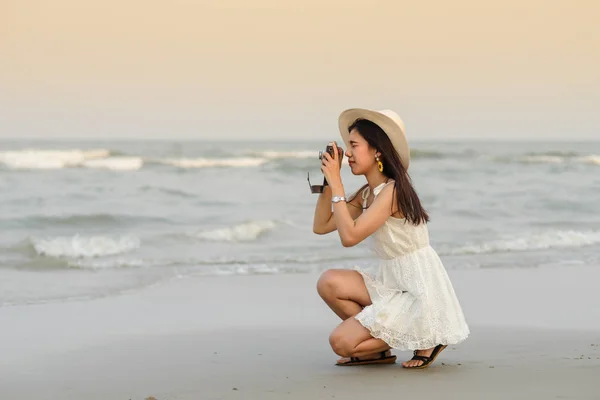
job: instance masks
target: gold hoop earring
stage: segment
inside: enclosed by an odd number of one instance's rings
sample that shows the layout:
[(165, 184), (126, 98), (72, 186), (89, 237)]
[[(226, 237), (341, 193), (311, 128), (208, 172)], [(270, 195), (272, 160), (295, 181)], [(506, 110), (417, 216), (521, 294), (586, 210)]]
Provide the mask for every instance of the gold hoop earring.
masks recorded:
[(379, 172), (383, 172), (383, 165), (378, 156), (376, 156), (376, 159)]

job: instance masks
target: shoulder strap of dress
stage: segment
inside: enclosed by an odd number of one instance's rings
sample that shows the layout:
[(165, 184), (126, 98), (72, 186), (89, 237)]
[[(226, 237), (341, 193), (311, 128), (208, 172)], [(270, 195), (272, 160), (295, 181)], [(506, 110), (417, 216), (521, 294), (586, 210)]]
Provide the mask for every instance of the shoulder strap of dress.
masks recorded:
[(367, 208), (367, 201), (370, 194), (370, 187), (367, 185), (365, 189), (363, 190), (361, 195), (363, 200), (363, 202), (362, 206), (363, 210)]
[(389, 180), (389, 181), (378, 186), (373, 190), (375, 196), (377, 196), (381, 191), (386, 186), (395, 182), (394, 180)]

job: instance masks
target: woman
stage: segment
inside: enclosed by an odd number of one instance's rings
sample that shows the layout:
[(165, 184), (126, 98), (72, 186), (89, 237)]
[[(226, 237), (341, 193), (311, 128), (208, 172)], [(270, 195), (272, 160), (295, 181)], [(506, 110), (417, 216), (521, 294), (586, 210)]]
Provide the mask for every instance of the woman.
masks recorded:
[(410, 151), (405, 134), (404, 124), (396, 113), (390, 110), (376, 111), (361, 109), (348, 109), (339, 116), (339, 124), (341, 135), (347, 147), (346, 153), (352, 174), (365, 176), (367, 184), (347, 200), (340, 175), (341, 160), (336, 145), (333, 157), (328, 154), (323, 156), (321, 169), (329, 184), (318, 198), (314, 218), (313, 231), (318, 234), (324, 234), (337, 230), (343, 246), (348, 247), (356, 245), (368, 237), (372, 239), (373, 250), (379, 259), (379, 265), (363, 270), (357, 267), (353, 270), (329, 270), (322, 274), (317, 285), (318, 292), (327, 304), (343, 321), (331, 334), (329, 340), (334, 352), (342, 357), (337, 364), (346, 366), (379, 363), (394, 363), (396, 359), (389, 349), (414, 350), (413, 359), (401, 363), (406, 368), (427, 368), (446, 346), (462, 342), (470, 333), (460, 305), (445, 269), (435, 250), (429, 244), (427, 225), (429, 218), (412, 186), (408, 172)]

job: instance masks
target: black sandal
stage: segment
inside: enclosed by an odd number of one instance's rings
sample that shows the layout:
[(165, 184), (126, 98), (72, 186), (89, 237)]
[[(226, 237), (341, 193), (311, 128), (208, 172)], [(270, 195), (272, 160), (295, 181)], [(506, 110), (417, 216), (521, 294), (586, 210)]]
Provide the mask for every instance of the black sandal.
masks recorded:
[(426, 368), (434, 362), (437, 357), (447, 346), (445, 345), (437, 345), (432, 352), (430, 356), (423, 356), (417, 355), (417, 350), (414, 351), (414, 357), (410, 360), (415, 360), (424, 362), (421, 365), (409, 367), (402, 367), (409, 369), (422, 369)]
[(350, 357), (350, 361), (341, 363), (339, 362), (335, 365), (342, 366), (353, 366), (357, 365), (380, 364), (392, 364), (396, 362), (396, 356), (392, 355), (388, 356), (386, 351), (382, 351), (379, 358), (364, 360), (357, 357)]

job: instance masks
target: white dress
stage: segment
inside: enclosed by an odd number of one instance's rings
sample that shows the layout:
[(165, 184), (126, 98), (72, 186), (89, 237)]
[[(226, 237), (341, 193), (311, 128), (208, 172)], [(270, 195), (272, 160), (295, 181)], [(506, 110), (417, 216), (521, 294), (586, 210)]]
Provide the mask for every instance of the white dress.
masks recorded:
[[(381, 339), (394, 349), (406, 350), (429, 349), (439, 344), (446, 345), (456, 344), (466, 339), (470, 332), (460, 305), (446, 271), (436, 251), (430, 246), (427, 225), (423, 223), (416, 226), (405, 220), (390, 216), (384, 224), (369, 238), (372, 242), (372, 248), (379, 259), (379, 265), (369, 268), (354, 267), (363, 277), (373, 305), (365, 307), (355, 318), (368, 329), (373, 337)], [(369, 186), (362, 194), (364, 209), (369, 193)], [(376, 197), (386, 184), (381, 184), (373, 190)]]

